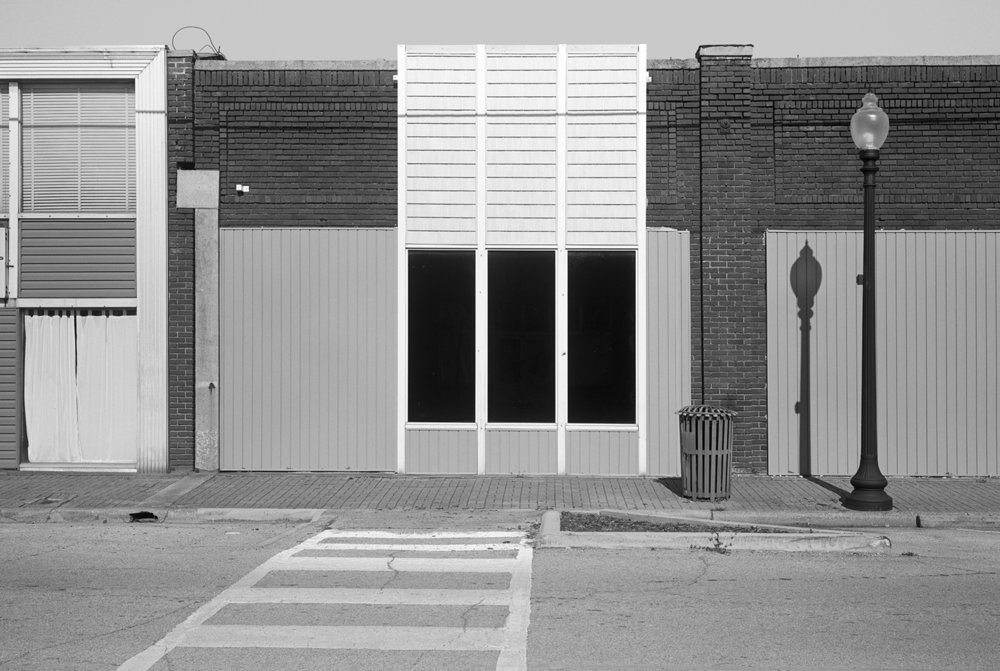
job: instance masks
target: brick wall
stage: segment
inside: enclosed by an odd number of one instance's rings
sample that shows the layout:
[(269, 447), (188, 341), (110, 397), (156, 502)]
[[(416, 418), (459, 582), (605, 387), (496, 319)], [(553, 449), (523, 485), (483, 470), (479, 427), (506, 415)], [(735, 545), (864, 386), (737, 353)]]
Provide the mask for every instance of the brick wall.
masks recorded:
[(169, 52), (167, 79), (168, 120), (167, 127), (168, 159), (168, 421), (169, 468), (173, 470), (191, 470), (194, 465), (194, 210), (176, 208), (176, 166), (194, 161), (193, 146), (194, 53), (190, 52)]
[[(392, 70), (316, 70), (240, 68), (238, 63), (215, 64), (218, 69), (196, 69), (196, 161), (199, 168), (220, 170), (220, 225), (306, 226), (396, 226), (396, 89)], [(250, 185), (249, 193), (236, 195), (236, 184)]]

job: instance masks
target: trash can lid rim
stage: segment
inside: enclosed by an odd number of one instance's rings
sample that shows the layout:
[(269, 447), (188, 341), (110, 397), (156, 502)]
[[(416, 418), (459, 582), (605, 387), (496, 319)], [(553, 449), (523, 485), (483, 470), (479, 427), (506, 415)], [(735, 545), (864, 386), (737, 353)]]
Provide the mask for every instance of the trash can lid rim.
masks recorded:
[(728, 409), (714, 406), (702, 405), (689, 405), (677, 410), (675, 414), (686, 416), (697, 416), (720, 417), (730, 418), (737, 416), (736, 412)]

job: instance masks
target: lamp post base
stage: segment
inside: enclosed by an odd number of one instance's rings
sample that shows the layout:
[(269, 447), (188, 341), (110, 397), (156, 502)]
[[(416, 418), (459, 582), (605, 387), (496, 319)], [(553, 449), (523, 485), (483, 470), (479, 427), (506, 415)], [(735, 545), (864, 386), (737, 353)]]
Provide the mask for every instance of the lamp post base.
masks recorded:
[(850, 509), (860, 511), (888, 511), (893, 509), (893, 499), (882, 488), (866, 489), (862, 489), (855, 487), (854, 491), (843, 499), (843, 506)]

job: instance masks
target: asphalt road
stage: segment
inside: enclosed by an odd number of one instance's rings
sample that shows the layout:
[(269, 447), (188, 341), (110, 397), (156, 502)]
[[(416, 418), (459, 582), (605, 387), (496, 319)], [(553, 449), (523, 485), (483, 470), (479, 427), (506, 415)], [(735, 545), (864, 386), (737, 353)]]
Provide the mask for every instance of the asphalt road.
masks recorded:
[(538, 550), (534, 556), (531, 622), (528, 653), (530, 669), (857, 669), (996, 669), (1000, 646), (1000, 533), (993, 531), (882, 529), (894, 542), (888, 555), (865, 555), (759, 552), (720, 554), (708, 551), (592, 550)]
[[(993, 531), (883, 529), (894, 540), (890, 554), (880, 556), (747, 552), (540, 549), (533, 556), (527, 658), (530, 669), (847, 668), (995, 668), (1000, 649), (1000, 533)], [(159, 640), (192, 613), (277, 554), (313, 536), (326, 525), (318, 524), (82, 524), (0, 525), (0, 669), (113, 669)], [(169, 668), (427, 668), (492, 668), (497, 655), (306, 650), (289, 655), (276, 650), (213, 651), (199, 657), (179, 649)], [(337, 520), (340, 528), (493, 529), (523, 526), (538, 515), (511, 512), (494, 514), (352, 513)], [(219, 612), (219, 624), (249, 622), (259, 617), (302, 625), (321, 619), (330, 624), (406, 625), (407, 612), (368, 608), (364, 613), (323, 606), (302, 611), (274, 605), (268, 612), (249, 614), (237, 608)], [(473, 627), (493, 627), (498, 623), (494, 606), (421, 612), (410, 624), (447, 626), (457, 619)], [(435, 576), (435, 589), (470, 578)]]

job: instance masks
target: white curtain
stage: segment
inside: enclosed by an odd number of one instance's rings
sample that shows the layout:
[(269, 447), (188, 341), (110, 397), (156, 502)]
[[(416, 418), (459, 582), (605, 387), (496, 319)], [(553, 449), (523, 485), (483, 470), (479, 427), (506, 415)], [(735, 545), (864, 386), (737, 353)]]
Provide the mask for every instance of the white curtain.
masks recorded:
[(70, 313), (54, 316), (26, 315), (24, 319), (25, 332), (24, 399), (29, 462), (82, 462), (78, 431), (77, 408), (77, 390), (75, 370), (75, 317)]
[(67, 314), (56, 316), (25, 316), (25, 408), (30, 462), (72, 463), (133, 462), (136, 454), (138, 395), (138, 367), (136, 318), (132, 316)]
[(129, 316), (86, 315), (77, 317), (77, 372), (79, 437), (83, 461), (91, 462), (113, 462), (134, 461), (136, 454), (138, 395), (136, 318)]

